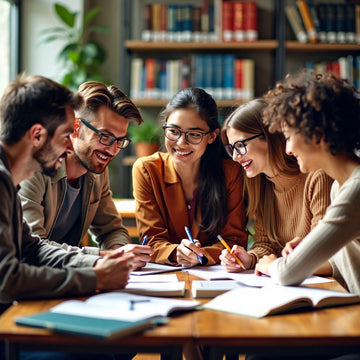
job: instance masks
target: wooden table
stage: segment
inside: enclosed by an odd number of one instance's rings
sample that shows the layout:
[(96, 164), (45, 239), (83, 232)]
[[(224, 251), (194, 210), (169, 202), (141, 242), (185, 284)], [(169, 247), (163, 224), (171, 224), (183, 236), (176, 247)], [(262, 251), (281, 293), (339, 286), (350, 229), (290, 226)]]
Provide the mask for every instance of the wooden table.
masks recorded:
[[(272, 316), (261, 319), (257, 319), (209, 310), (195, 311), (172, 317), (168, 324), (131, 336), (110, 341), (96, 340), (85, 337), (55, 334), (50, 331), (46, 330), (18, 326), (14, 324), (14, 317), (46, 310), (63, 300), (42, 300), (37, 301), (23, 301), (12, 307), (0, 317), (0, 339), (5, 339), (9, 345), (9, 360), (15, 359), (19, 349), (41, 349), (112, 352), (162, 352), (162, 359), (169, 359), (180, 360), (183, 345), (203, 345), (206, 353), (204, 358), (209, 360), (221, 359), (224, 353), (230, 358), (235, 354), (256, 352), (291, 353), (324, 352), (332, 354), (347, 351), (355, 351), (360, 352), (360, 305), (356, 305)], [(190, 287), (191, 281), (194, 277), (184, 272), (178, 271), (178, 279), (186, 281), (187, 293), (186, 297), (190, 298)], [(317, 284), (317, 286), (334, 290), (342, 289), (338, 283)]]

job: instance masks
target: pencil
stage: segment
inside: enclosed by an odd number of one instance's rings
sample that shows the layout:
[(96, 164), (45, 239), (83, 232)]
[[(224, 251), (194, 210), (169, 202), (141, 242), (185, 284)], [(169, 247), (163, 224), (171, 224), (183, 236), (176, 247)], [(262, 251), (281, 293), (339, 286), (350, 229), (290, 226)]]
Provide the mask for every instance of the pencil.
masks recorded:
[[(195, 243), (190, 232), (188, 227), (186, 226), (185, 225), (185, 230), (188, 238), (194, 245)], [(201, 265), (202, 263), (202, 257), (199, 255), (197, 255), (198, 260)]]
[(231, 252), (231, 248), (229, 246), (222, 237), (221, 235), (217, 235), (218, 240), (219, 240), (228, 251), (235, 259), (238, 264), (245, 270), (246, 270), (245, 266), (243, 264), (240, 259), (235, 255), (237, 254), (232, 254)]

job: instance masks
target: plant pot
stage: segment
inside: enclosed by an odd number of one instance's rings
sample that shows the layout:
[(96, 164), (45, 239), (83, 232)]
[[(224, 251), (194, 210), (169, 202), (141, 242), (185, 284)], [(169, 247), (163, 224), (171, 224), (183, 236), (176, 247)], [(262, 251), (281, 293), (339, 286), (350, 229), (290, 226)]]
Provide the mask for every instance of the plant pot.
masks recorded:
[(137, 157), (141, 157), (150, 155), (159, 150), (159, 144), (155, 143), (150, 143), (140, 142), (135, 144), (135, 148), (136, 154)]

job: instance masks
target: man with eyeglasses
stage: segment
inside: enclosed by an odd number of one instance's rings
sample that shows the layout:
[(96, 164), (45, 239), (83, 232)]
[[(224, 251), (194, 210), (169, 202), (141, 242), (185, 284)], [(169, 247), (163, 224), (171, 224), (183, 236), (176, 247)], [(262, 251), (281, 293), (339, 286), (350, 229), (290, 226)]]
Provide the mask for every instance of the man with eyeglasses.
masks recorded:
[(110, 189), (107, 166), (119, 152), (130, 144), (130, 140), (126, 134), (130, 120), (140, 125), (143, 121), (138, 110), (131, 100), (115, 86), (107, 86), (101, 82), (91, 81), (83, 84), (78, 88), (85, 101), (85, 106), (76, 112), (74, 131), (71, 136), (73, 151), (69, 151), (66, 159), (53, 178), (38, 172), (33, 178), (22, 183), (20, 194), (25, 218), (31, 227), (32, 231), (44, 239), (49, 239), (52, 243), (68, 250), (81, 245), (81, 241), (88, 231), (93, 235), (100, 248), (85, 246), (80, 250), (86, 254), (104, 255), (108, 250), (113, 250), (119, 247), (123, 247), (124, 251), (135, 255), (134, 263), (135, 267), (143, 267), (149, 260), (153, 250), (148, 246), (130, 244), (131, 240), (113, 201)]

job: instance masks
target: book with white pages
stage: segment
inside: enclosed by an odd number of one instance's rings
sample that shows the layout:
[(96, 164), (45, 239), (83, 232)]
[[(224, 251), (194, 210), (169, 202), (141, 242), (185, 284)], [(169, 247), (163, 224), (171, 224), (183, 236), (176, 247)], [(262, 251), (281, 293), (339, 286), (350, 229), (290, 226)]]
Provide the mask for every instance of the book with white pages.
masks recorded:
[(216, 297), (204, 305), (204, 308), (219, 311), (258, 318), (290, 311), (297, 309), (304, 308), (316, 309), (326, 307), (354, 304), (360, 302), (360, 297), (351, 293), (334, 291), (300, 286), (290, 286), (270, 285), (261, 288), (249, 287), (240, 287), (222, 294)]
[(160, 264), (150, 262), (145, 265), (145, 266), (138, 270), (131, 271), (131, 275), (141, 276), (146, 275), (156, 274), (159, 273), (177, 271), (182, 270), (182, 268), (178, 266), (174, 266), (170, 265)]
[(131, 294), (125, 292), (117, 291), (116, 292), (102, 293), (93, 296), (84, 301), (78, 300), (67, 300), (55, 306), (48, 311), (26, 316), (19, 316), (14, 320), (18, 325), (22, 325), (49, 329), (61, 332), (103, 338), (109, 338), (117, 336), (124, 336), (166, 322), (169, 316), (178, 311), (189, 311), (194, 310), (201, 305), (200, 302), (193, 300), (187, 300), (171, 299)]
[[(271, 278), (265, 275), (259, 276), (255, 274), (254, 270), (249, 270), (243, 271), (236, 273), (230, 273), (225, 271), (221, 265), (214, 265), (212, 266), (199, 266), (191, 268), (187, 268), (185, 271), (189, 272), (191, 274), (206, 280), (227, 280), (231, 279), (248, 286), (259, 287), (270, 285), (276, 283)], [(324, 283), (333, 281), (333, 280), (317, 276), (312, 276), (304, 280), (302, 284), (307, 285), (311, 284)]]
[(154, 296), (173, 297), (183, 297), (185, 294), (185, 281), (177, 281), (175, 282), (129, 282), (124, 289), (119, 291), (135, 294)]

